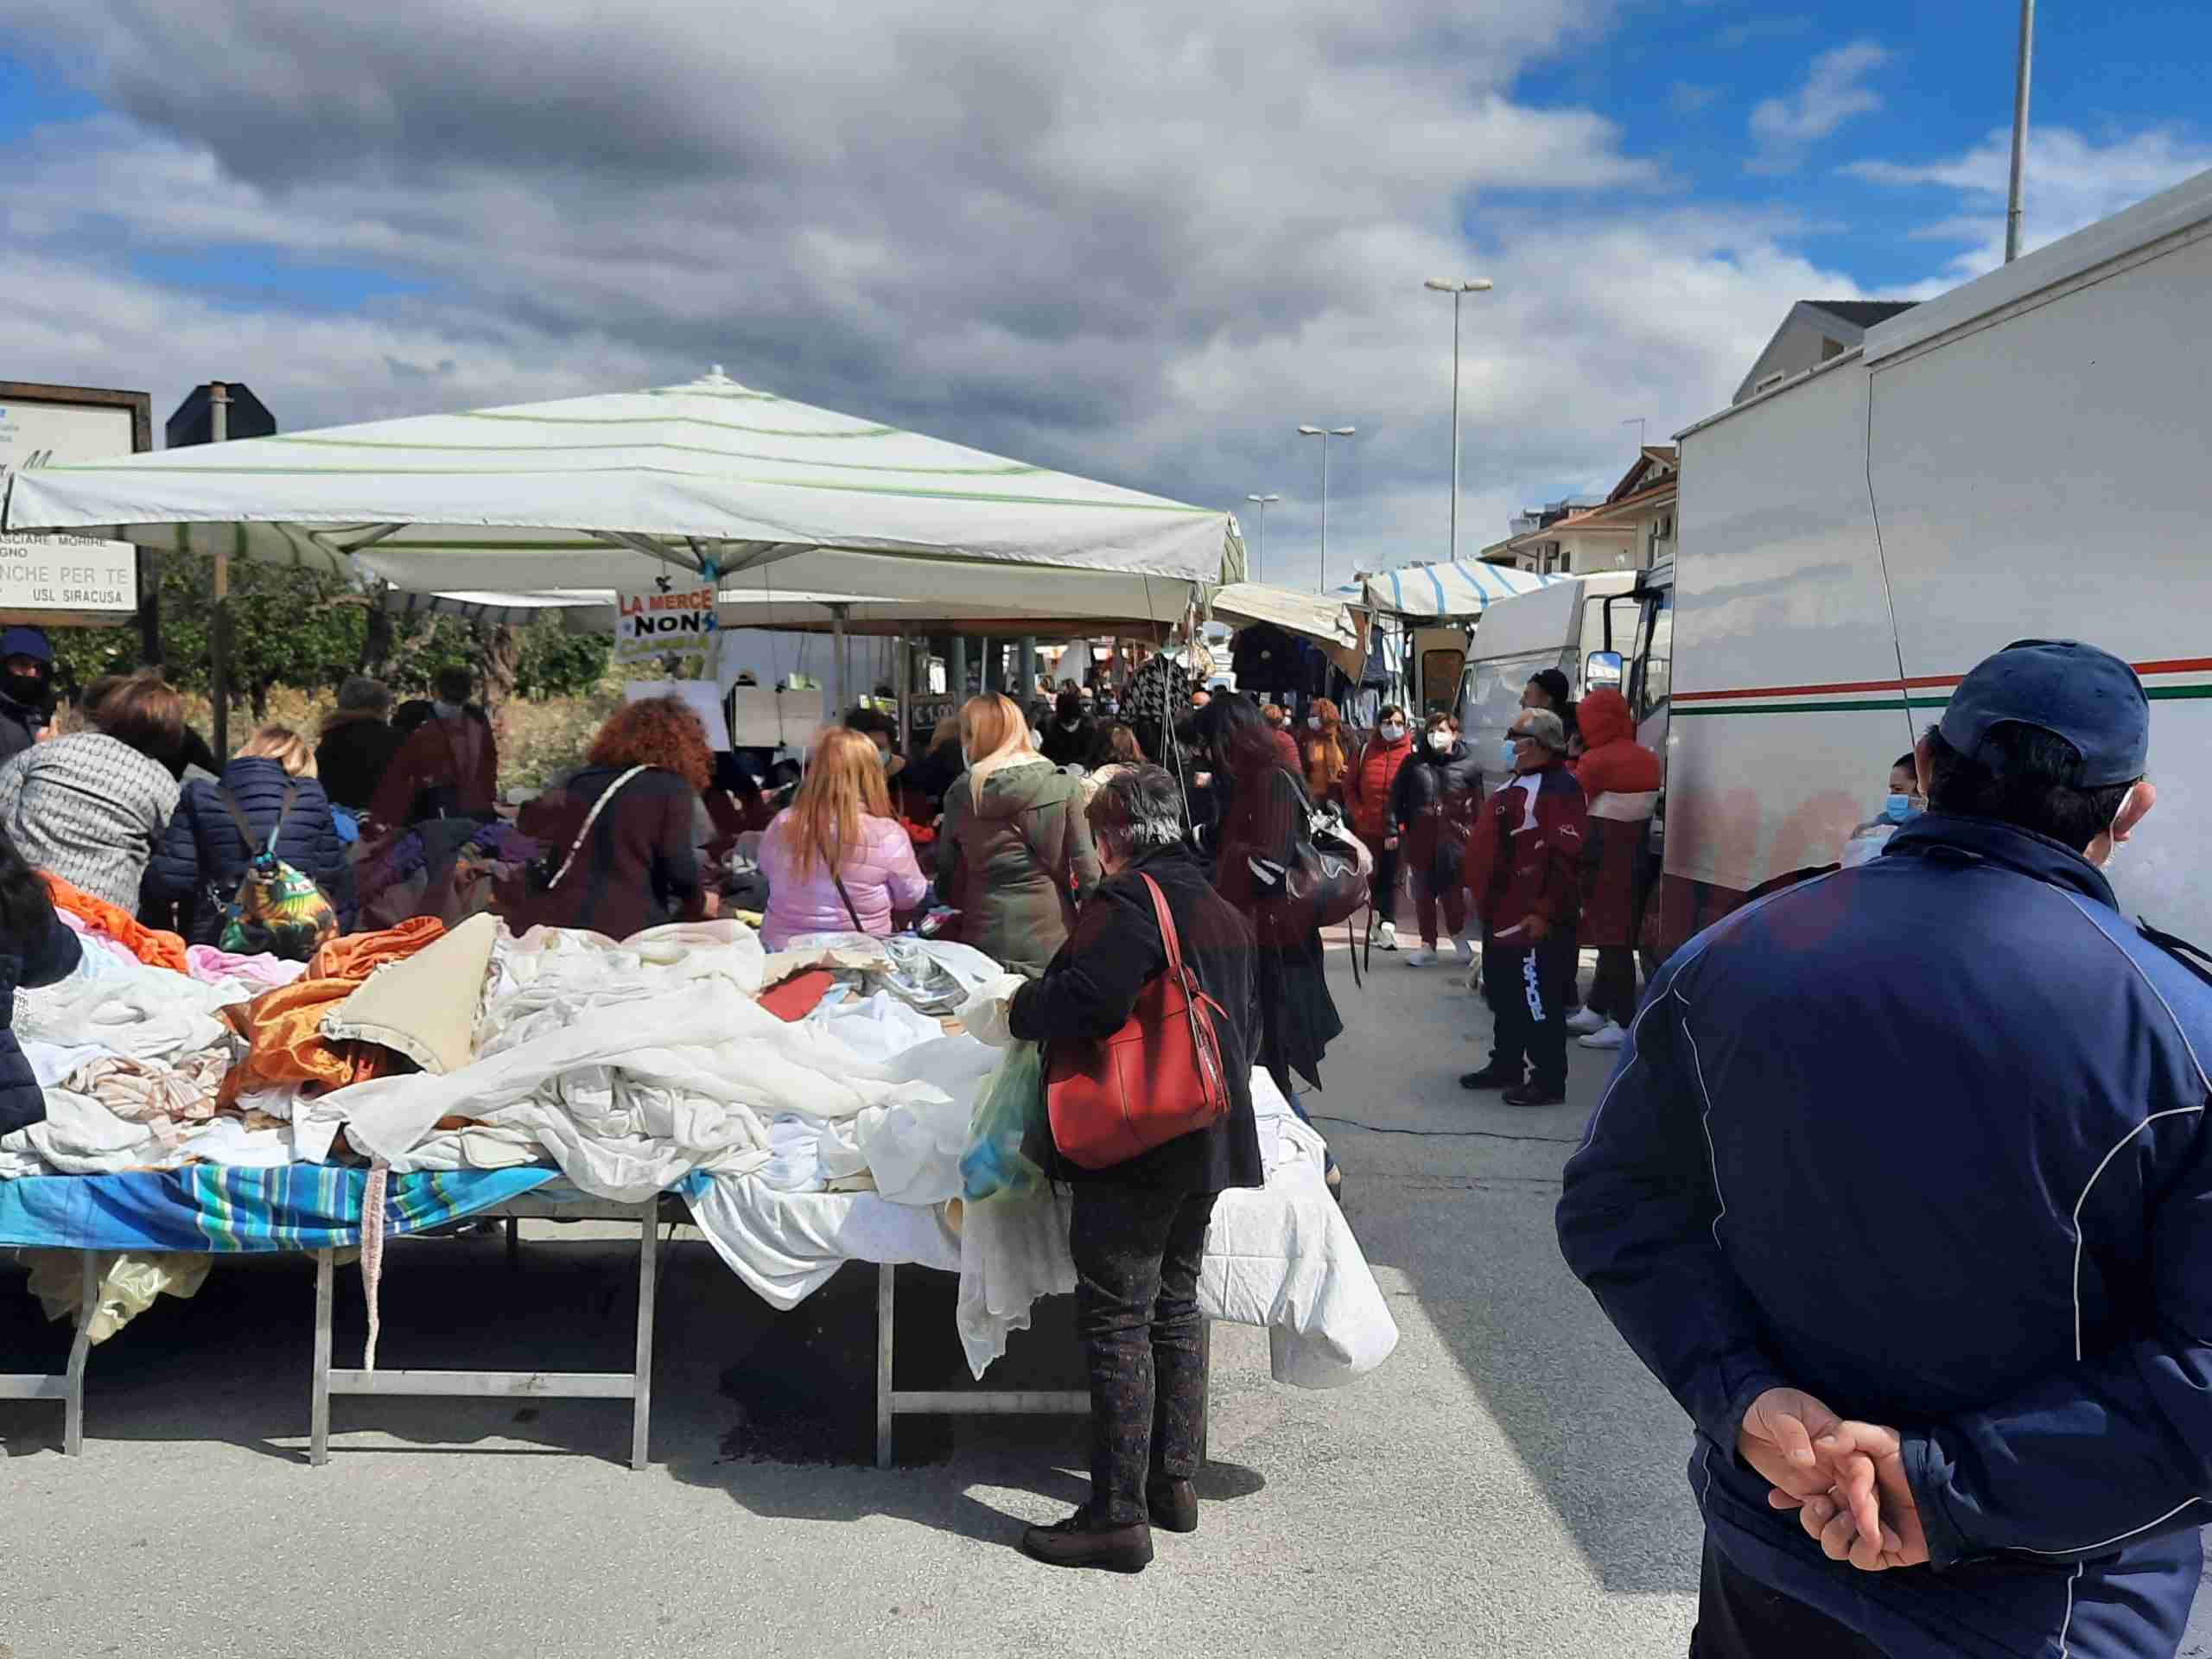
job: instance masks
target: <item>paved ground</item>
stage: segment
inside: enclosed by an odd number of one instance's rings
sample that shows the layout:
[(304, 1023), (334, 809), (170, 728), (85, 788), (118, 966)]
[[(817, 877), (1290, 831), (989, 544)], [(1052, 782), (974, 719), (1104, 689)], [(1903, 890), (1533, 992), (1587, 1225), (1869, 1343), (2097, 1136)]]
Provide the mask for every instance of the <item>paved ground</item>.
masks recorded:
[[(1450, 972), (1378, 957), (1368, 990), (1354, 991), (1340, 953), (1333, 966), (1351, 1032), (1331, 1058), (1325, 1109), (1394, 1134), (1329, 1124), (1350, 1179), (1350, 1211), (1404, 1332), (1394, 1359), (1354, 1388), (1312, 1395), (1271, 1383), (1262, 1334), (1224, 1325), (1217, 1335), (1217, 1408), (1202, 1532), (1173, 1539), (1141, 1578), (1049, 1573), (1013, 1548), (1022, 1524), (1059, 1516), (1084, 1493), (1078, 1426), (1066, 1420), (930, 1426), (903, 1431), (900, 1470), (751, 1458), (860, 1459), (869, 1438), (871, 1281), (850, 1271), (792, 1316), (772, 1317), (694, 1240), (665, 1256), (652, 1471), (629, 1472), (625, 1408), (592, 1402), (336, 1402), (332, 1464), (303, 1465), (312, 1274), (290, 1261), (220, 1269), (194, 1303), (164, 1304), (92, 1356), (86, 1457), (60, 1456), (58, 1408), (1, 1401), (0, 1659), (157, 1654), (301, 1659), (378, 1651), (426, 1656), (946, 1655), (1189, 1653), (1650, 1656), (1681, 1653), (1693, 1612), (1697, 1535), (1682, 1478), (1686, 1427), (1558, 1262), (1549, 1223), (1558, 1172), (1602, 1084), (1604, 1057), (1578, 1052), (1570, 1106), (1520, 1114), (1457, 1090), (1488, 1020)], [(385, 1279), (384, 1365), (623, 1366), (633, 1268), (615, 1247), (563, 1236), (532, 1239), (517, 1271), (489, 1239), (396, 1245)], [(918, 1274), (902, 1282), (902, 1387), (949, 1382), (950, 1280)], [(1010, 1352), (1005, 1383), (1075, 1384), (1064, 1311)], [(0, 1354), (57, 1351), (12, 1281), (0, 1281)], [(359, 1304), (349, 1284), (340, 1302), (341, 1363), (359, 1343)]]

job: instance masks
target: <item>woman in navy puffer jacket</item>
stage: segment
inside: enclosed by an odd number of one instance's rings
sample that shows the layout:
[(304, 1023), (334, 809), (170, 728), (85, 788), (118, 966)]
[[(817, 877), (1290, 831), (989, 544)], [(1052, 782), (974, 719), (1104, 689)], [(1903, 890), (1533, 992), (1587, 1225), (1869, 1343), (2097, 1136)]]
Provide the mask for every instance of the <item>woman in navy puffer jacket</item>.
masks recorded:
[[(176, 931), (195, 944), (215, 944), (223, 926), (223, 908), (237, 892), (251, 858), (268, 848), (274, 831), (277, 857), (316, 882), (333, 903), (341, 931), (351, 931), (358, 919), (354, 874), (346, 848), (336, 834), (328, 798), (315, 776), (314, 753), (304, 739), (286, 728), (272, 726), (261, 729), (224, 768), (220, 789), (236, 800), (254, 835), (249, 848), (217, 787), (199, 780), (188, 785), (146, 874), (142, 913), (149, 924)], [(283, 812), (287, 789), (296, 791), (289, 814)]]

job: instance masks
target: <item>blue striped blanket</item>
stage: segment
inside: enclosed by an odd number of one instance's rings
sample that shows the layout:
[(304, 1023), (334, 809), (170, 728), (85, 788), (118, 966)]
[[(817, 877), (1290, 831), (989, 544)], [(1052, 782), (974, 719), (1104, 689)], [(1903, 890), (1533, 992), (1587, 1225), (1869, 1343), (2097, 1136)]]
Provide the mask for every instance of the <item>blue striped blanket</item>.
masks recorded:
[[(29, 1176), (0, 1182), (0, 1246), (134, 1251), (251, 1252), (314, 1250), (359, 1243), (366, 1171), (313, 1165), (251, 1169), (196, 1164), (175, 1170), (87, 1176)], [(560, 1179), (560, 1171), (543, 1166), (390, 1176), (385, 1208), (388, 1236), (414, 1233), (483, 1211)]]

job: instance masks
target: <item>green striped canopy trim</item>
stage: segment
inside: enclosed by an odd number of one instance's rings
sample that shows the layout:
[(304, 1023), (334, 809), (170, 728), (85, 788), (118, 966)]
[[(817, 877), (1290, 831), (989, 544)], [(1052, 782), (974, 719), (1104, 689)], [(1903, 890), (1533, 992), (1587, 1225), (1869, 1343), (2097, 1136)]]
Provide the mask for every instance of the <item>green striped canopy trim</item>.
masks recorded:
[(308, 447), (377, 451), (424, 451), (474, 454), (566, 454), (645, 449), (796, 466), (830, 467), (841, 469), (929, 475), (978, 476), (1011, 476), (1040, 474), (1049, 469), (1010, 461), (988, 467), (906, 466), (785, 456), (658, 441), (599, 444), (491, 444), (417, 442), (303, 436), (278, 436), (265, 442)]
[(861, 439), (908, 435), (901, 428), (879, 424), (836, 430), (772, 428), (680, 414), (613, 416), (563, 416), (489, 411), (467, 411), (435, 418), (487, 421), (521, 424), (609, 426), (643, 424), (663, 425), (675, 422), (760, 435), (833, 440)]

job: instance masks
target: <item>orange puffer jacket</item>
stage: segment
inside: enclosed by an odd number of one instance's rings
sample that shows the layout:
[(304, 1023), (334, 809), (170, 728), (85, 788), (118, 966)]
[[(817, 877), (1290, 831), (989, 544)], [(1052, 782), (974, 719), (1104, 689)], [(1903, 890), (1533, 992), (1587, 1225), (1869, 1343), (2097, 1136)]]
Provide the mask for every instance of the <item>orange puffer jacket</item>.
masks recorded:
[(1410, 734), (1392, 742), (1372, 735), (1344, 779), (1355, 832), (1375, 850), (1381, 850), (1382, 839), (1391, 832), (1389, 819), (1393, 790), (1398, 772), (1413, 753), (1413, 741)]

